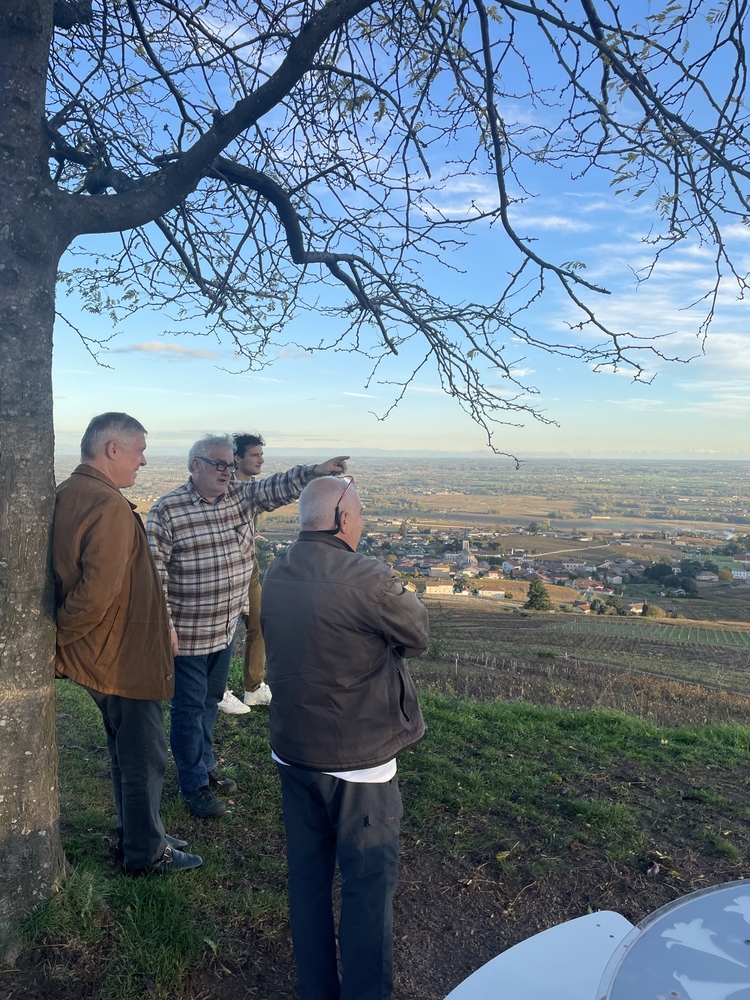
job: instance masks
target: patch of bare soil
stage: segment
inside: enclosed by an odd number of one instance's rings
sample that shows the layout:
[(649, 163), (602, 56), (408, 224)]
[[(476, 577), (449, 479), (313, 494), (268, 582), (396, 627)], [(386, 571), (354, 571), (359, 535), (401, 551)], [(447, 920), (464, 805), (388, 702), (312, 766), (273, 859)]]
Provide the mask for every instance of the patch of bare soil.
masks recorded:
[(549, 658), (525, 659), (498, 659), (489, 667), (468, 657), (460, 659), (458, 671), (451, 670), (452, 661), (447, 656), (444, 663), (428, 662), (417, 666), (413, 673), (420, 689), (483, 700), (522, 700), (537, 706), (567, 709), (612, 709), (662, 725), (737, 723), (746, 726), (750, 725), (750, 697), (718, 690), (707, 686), (603, 666), (597, 663)]
[[(402, 844), (401, 875), (395, 906), (395, 951), (396, 983), (393, 1000), (442, 1000), (459, 982), (498, 953), (541, 930), (590, 911), (614, 909), (635, 923), (673, 898), (705, 886), (745, 876), (738, 863), (717, 858), (707, 870), (705, 855), (699, 860), (689, 841), (673, 847), (668, 869), (652, 877), (646, 874), (655, 859), (649, 855), (632, 867), (604, 861), (599, 853), (579, 846), (575, 866), (565, 874), (548, 873), (536, 878), (523, 871), (498, 874), (497, 864), (480, 857), (447, 858), (425, 848), (407, 832)], [(269, 942), (250, 927), (235, 951), (237, 958), (191, 978), (180, 990), (180, 1000), (289, 1000), (295, 996), (293, 959), (289, 937)], [(75, 956), (67, 954), (62, 965), (52, 949), (32, 954), (18, 969), (0, 974), (0, 1000), (87, 1000), (96, 996), (96, 985), (88, 969), (76, 967)], [(145, 980), (143, 997), (149, 997), (148, 984)]]

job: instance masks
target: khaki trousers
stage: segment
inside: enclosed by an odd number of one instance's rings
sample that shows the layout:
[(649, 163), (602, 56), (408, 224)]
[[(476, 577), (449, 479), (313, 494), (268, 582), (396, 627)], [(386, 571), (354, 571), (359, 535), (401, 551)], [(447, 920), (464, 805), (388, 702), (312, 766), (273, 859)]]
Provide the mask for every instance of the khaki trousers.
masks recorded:
[(249, 613), (242, 616), (247, 632), (246, 636), (243, 667), (244, 687), (245, 691), (255, 691), (263, 681), (265, 668), (265, 647), (260, 623), (261, 588), (258, 563), (255, 559), (248, 592), (249, 606)]

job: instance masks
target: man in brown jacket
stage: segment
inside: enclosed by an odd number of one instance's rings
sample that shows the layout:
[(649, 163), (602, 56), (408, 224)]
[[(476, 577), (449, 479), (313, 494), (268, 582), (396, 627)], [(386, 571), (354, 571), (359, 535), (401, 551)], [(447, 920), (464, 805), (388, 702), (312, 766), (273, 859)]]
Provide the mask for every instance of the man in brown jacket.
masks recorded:
[[(362, 505), (352, 480), (324, 477), (309, 483), (299, 497), (300, 533), (296, 542), (270, 563), (263, 586), (261, 620), (267, 651), (268, 679), (274, 695), (270, 704), (270, 742), (280, 775), (287, 846), (289, 905), (300, 1000), (390, 1000), (393, 988), (393, 900), (398, 874), (398, 845), (402, 804), (397, 778), (397, 754), (416, 744), (425, 734), (425, 724), (405, 658), (418, 656), (428, 647), (428, 611), (388, 567), (356, 550), (363, 530)], [(332, 899), (333, 875), (337, 863), (341, 879), (341, 908), (336, 929)]]
[(120, 491), (133, 485), (139, 468), (145, 465), (146, 430), (129, 414), (109, 412), (93, 418), (81, 441), (81, 463), (57, 489), (53, 543), (57, 617), (56, 672), (85, 687), (101, 711), (110, 753), (113, 790), (117, 812), (117, 849), (123, 856), (125, 872), (162, 872), (200, 867), (202, 858), (179, 850), (188, 844), (165, 834), (159, 812), (167, 754), (161, 702), (173, 694), (173, 666), (169, 622), (163, 590), (139, 515)]

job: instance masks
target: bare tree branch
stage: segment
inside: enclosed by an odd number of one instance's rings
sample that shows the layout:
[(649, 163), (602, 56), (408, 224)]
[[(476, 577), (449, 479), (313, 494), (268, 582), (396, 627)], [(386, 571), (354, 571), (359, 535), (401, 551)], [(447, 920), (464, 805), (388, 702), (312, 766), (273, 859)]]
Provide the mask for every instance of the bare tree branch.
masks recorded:
[[(716, 10), (705, 0), (625, 17), (615, 0), (507, 0), (492, 6), (481, 0), (428, 3), (362, 0), (267, 1), (255, 7), (252, 21), (239, 0), (209, 0), (209, 9), (188, 10), (171, 0), (126, 0), (125, 6), (95, 6), (92, 20), (76, 27), (77, 62), (53, 49), (49, 129), (56, 209), (70, 233), (127, 231), (119, 256), (106, 265), (73, 267), (72, 278), (91, 306), (123, 319), (145, 303), (162, 302), (178, 320), (227, 336), (248, 366), (262, 366), (297, 310), (317, 309), (333, 320), (330, 336), (304, 345), (308, 350), (353, 350), (370, 358), (379, 379), (389, 358), (404, 358), (407, 345), (421, 343), (419, 371), (433, 370), (443, 387), (491, 436), (493, 423), (522, 415), (547, 420), (534, 389), (518, 377), (512, 344), (576, 359), (594, 370), (624, 370), (646, 382), (660, 360), (686, 360), (661, 337), (606, 322), (600, 301), (611, 292), (579, 260), (559, 259), (535, 232), (523, 233), (519, 208), (533, 196), (535, 170), (565, 170), (575, 185), (600, 175), (621, 198), (651, 198), (654, 210), (641, 237), (652, 256), (634, 280), (650, 280), (681, 242), (713, 248), (714, 280), (694, 297), (697, 336), (704, 339), (727, 279), (744, 295), (747, 279), (726, 238), (726, 227), (750, 218), (744, 27), (747, 0), (729, 0)], [(454, 273), (475, 227), (494, 227), (504, 258), (486, 302), (450, 302), (424, 282), (426, 265)], [(541, 333), (528, 318), (544, 296), (561, 294), (568, 307), (556, 330)], [(457, 212), (444, 197), (456, 182), (474, 184), (484, 193)], [(412, 379), (385, 377), (399, 399)], [(498, 377), (509, 391), (486, 389)]]

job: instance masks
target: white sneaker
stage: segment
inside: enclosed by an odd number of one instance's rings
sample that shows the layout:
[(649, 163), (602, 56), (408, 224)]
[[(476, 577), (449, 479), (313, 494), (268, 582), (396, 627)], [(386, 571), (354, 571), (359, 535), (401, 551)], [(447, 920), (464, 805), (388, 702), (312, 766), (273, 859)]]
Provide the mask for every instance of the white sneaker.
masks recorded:
[(243, 700), (245, 706), (262, 705), (268, 705), (272, 698), (272, 694), (268, 685), (263, 681), (255, 691), (245, 691)]
[(250, 707), (235, 696), (232, 692), (227, 689), (224, 693), (222, 700), (218, 702), (217, 706), (218, 710), (228, 714), (245, 714), (251, 711)]

